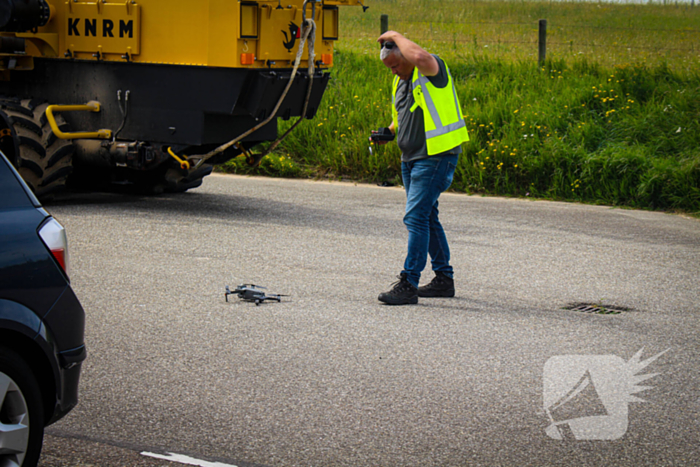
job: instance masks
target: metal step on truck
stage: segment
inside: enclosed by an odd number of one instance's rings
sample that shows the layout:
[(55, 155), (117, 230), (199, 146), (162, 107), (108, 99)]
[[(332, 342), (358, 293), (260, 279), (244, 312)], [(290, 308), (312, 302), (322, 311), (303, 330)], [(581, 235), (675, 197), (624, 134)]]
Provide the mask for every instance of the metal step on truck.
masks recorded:
[(362, 0), (284, 0), (262, 1), (203, 0), (98, 0), (90, 2), (74, 0), (0, 0), (0, 150), (8, 157), (40, 199), (47, 199), (67, 187), (101, 190), (117, 184), (129, 186), (143, 193), (180, 192), (199, 186), (214, 166), (242, 154), (254, 165), (269, 151), (253, 155), (249, 150), (261, 142), (279, 141), (277, 119), (314, 118), (330, 76), (327, 71), (333, 64), (334, 43), (338, 38), (339, 6), (362, 6)]

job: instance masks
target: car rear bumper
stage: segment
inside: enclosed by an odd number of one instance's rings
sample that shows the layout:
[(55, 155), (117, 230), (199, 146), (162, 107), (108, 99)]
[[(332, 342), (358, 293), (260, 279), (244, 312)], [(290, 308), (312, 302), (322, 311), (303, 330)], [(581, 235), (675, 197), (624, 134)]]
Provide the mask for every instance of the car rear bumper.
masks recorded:
[(57, 399), (54, 413), (48, 423), (49, 424), (53, 423), (61, 419), (77, 405), (79, 392), (79, 383), (82, 363), (88, 355), (84, 346), (64, 352), (59, 353), (59, 361), (60, 385), (57, 389)]
[(56, 394), (56, 403), (53, 415), (49, 418), (49, 423), (53, 423), (67, 414), (78, 402), (79, 382), (82, 363), (87, 355), (86, 347), (84, 343), (84, 328), (85, 314), (81, 304), (69, 285), (44, 319), (47, 330), (47, 339), (55, 350), (55, 360), (57, 365)]

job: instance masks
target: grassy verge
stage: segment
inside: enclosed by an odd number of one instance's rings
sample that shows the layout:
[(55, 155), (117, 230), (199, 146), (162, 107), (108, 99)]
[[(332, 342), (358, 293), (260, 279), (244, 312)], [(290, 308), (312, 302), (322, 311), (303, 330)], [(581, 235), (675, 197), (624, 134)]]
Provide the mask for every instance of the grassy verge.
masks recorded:
[(370, 7), (364, 14), (359, 9), (347, 8), (342, 11), (341, 26), (343, 46), (355, 51), (374, 50), (381, 15), (387, 15), (390, 29), (397, 30), (436, 53), (451, 59), (469, 58), (473, 55), (510, 61), (536, 60), (538, 55), (538, 20), (547, 20), (547, 55), (552, 58), (569, 60), (581, 58), (607, 66), (631, 63), (644, 63), (650, 65), (666, 63), (676, 70), (694, 70), (700, 63), (700, 6), (692, 6), (690, 2), (681, 3), (657, 0), (634, 4), (587, 2), (576, 0), (541, 1), (533, 0), (454, 0), (437, 2), (433, 0), (368, 0)]
[[(452, 70), (472, 141), (465, 144), (452, 188), (462, 192), (543, 198), (700, 213), (700, 76), (695, 69), (662, 60), (611, 65), (591, 61), (584, 56), (552, 57), (542, 68), (531, 60), (521, 60), (460, 49), (452, 54), (445, 42), (441, 53)], [(280, 147), (278, 153), (267, 157), (258, 169), (248, 169), (241, 157), (227, 164), (225, 170), (241, 173), (253, 172), (281, 176), (324, 176), (378, 182), (400, 183), (399, 152), (395, 144), (368, 149), (369, 132), (390, 122), (390, 73), (379, 60), (376, 45), (359, 43), (338, 45), (333, 76), (316, 119), (303, 122)], [(427, 42), (426, 47), (440, 49), (440, 44)], [(281, 121), (282, 131), (289, 124)]]

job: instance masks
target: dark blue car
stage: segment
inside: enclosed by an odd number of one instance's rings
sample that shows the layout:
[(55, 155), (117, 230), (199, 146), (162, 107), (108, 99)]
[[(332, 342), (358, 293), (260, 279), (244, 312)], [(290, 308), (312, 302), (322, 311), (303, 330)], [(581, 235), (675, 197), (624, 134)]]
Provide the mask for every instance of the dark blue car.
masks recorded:
[(70, 411), (78, 402), (78, 386), (81, 364), (87, 355), (84, 340), (85, 312), (69, 284), (69, 261), (65, 230), (41, 205), (4, 155), (0, 152), (0, 465), (36, 466), (40, 456), (45, 426), (58, 420)]

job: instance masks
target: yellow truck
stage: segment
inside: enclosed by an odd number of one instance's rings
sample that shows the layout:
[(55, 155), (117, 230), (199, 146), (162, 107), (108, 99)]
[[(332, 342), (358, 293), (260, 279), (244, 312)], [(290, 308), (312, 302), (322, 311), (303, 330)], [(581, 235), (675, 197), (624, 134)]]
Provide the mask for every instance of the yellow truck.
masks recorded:
[(243, 154), (255, 165), (263, 154), (252, 155), (249, 150), (260, 142), (278, 140), (277, 118), (313, 118), (331, 75), (327, 71), (333, 64), (334, 43), (338, 38), (339, 6), (362, 6), (362, 0), (274, 0), (270, 1), (196, 0), (0, 0), (0, 149), (11, 160), (38, 196), (45, 199), (68, 186), (101, 190), (114, 185), (129, 186), (141, 192), (180, 192), (200, 185), (213, 166)]

